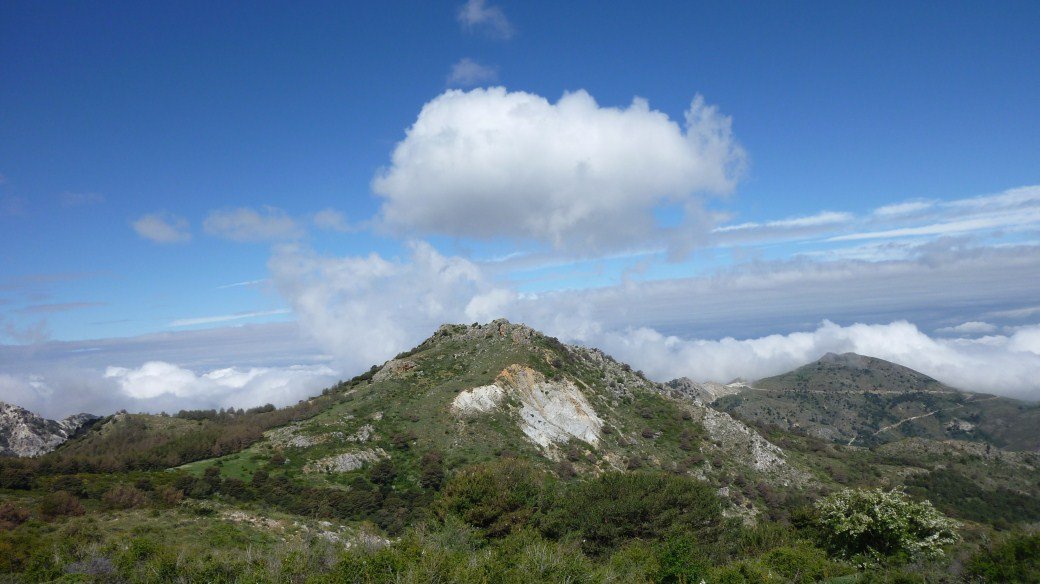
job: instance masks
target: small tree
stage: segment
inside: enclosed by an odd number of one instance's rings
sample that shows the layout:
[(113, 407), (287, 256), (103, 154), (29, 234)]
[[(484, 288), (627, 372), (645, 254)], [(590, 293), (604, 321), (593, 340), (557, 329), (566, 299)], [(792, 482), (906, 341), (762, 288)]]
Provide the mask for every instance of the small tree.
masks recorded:
[(904, 554), (912, 558), (933, 558), (942, 556), (944, 547), (957, 541), (959, 523), (945, 516), (926, 501), (915, 501), (902, 492), (879, 489), (845, 489), (818, 502), (815, 506), (817, 523), (826, 546), (832, 551), (847, 557), (865, 555), (875, 560), (888, 556)]

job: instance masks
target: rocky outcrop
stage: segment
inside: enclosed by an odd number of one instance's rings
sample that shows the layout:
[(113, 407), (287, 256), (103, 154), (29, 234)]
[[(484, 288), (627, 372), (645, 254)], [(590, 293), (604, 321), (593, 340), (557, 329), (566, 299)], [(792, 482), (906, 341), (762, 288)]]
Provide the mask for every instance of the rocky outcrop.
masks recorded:
[(594, 446), (598, 444), (603, 423), (580, 389), (570, 380), (554, 381), (546, 380), (543, 375), (528, 367), (515, 364), (504, 369), (498, 376), (494, 384), (475, 388), (459, 393), (452, 402), (452, 410), (456, 415), (465, 416), (485, 413), (498, 409), (508, 397), (520, 405), (516, 412), (520, 428), (528, 439), (544, 448), (565, 443), (574, 437)]
[(383, 458), (388, 458), (387, 453), (380, 448), (376, 448), (342, 453), (310, 462), (304, 468), (304, 472), (317, 473), (347, 472), (359, 469), (369, 463), (375, 462)]
[(702, 403), (709, 404), (723, 396), (737, 394), (750, 387), (744, 382), (734, 382), (727, 384), (723, 384), (715, 382), (696, 382), (686, 377), (682, 377), (669, 381), (665, 385), (677, 395), (673, 397), (686, 397)]
[(497, 385), (493, 384), (475, 388), (459, 393), (454, 399), (451, 406), (452, 411), (459, 415), (486, 413), (495, 409), (500, 405), (505, 395), (505, 391)]
[(529, 439), (544, 448), (556, 443), (565, 443), (573, 437), (594, 446), (598, 444), (603, 423), (578, 387), (571, 381), (548, 381), (539, 373), (527, 367), (512, 365), (500, 374), (498, 382), (508, 391), (517, 396), (521, 404), (519, 413), (521, 429)]
[(38, 456), (53, 450), (72, 437), (81, 429), (99, 419), (97, 416), (83, 413), (71, 416), (59, 421), (49, 420), (18, 406), (0, 402), (0, 455), (10, 455), (26, 457)]

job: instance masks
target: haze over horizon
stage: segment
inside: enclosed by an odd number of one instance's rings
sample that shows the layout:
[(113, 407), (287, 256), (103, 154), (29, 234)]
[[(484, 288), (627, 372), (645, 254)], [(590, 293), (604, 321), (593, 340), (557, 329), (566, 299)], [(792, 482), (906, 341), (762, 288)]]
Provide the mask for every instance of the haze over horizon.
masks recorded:
[(0, 348), (0, 398), (55, 418), (76, 412), (150, 411), (292, 403), (414, 346), (443, 323), (510, 318), (567, 341), (597, 346), (660, 381), (679, 376), (718, 381), (775, 375), (833, 352), (855, 352), (894, 361), (962, 389), (1040, 400), (1040, 61), (1040, 5), (1027, 2), (892, 6), (852, 3), (612, 6), (604, 3), (449, 2), (287, 6), (185, 3), (169, 6), (11, 2), (0, 6)]

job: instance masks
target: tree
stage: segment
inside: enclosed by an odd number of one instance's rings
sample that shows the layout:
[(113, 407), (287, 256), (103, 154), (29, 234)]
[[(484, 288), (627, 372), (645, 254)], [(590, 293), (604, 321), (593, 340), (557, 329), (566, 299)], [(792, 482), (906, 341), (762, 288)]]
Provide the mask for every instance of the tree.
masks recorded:
[(927, 558), (942, 557), (944, 547), (957, 541), (959, 523), (947, 517), (933, 507), (929, 501), (915, 501), (902, 492), (879, 489), (845, 489), (818, 502), (815, 506), (816, 516), (815, 520), (825, 544), (831, 551), (847, 557), (862, 555), (878, 560), (885, 556), (906, 555), (912, 558)]

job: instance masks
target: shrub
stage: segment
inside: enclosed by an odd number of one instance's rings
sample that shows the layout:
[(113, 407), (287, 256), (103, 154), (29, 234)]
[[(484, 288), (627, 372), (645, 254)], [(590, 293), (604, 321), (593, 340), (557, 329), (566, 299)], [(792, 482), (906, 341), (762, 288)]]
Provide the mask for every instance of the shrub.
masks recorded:
[(956, 530), (959, 524), (943, 515), (927, 501), (916, 502), (902, 492), (879, 489), (845, 489), (818, 502), (815, 506), (815, 523), (827, 548), (846, 557), (865, 555), (876, 560), (883, 556), (906, 555), (912, 558), (942, 557), (943, 548), (959, 540)]
[(148, 498), (145, 492), (142, 491), (134, 486), (126, 484), (118, 484), (109, 489), (102, 497), (102, 501), (105, 506), (110, 509), (129, 509), (141, 507), (148, 503)]
[(658, 552), (658, 570), (654, 581), (663, 583), (692, 584), (702, 582), (708, 574), (710, 565), (703, 552), (698, 548), (698, 543), (694, 537), (688, 534), (684, 534), (669, 539), (662, 543)]
[(440, 488), (444, 481), (444, 470), (443, 457), (439, 451), (429, 451), (422, 456), (420, 464), (421, 473), (420, 480), (420, 485), (425, 488), (436, 490)]
[(467, 467), (460, 472), (447, 483), (441, 493), (436, 510), (441, 517), (456, 515), (470, 525), (484, 529), (491, 535), (503, 535), (511, 531), (516, 526), (526, 523), (537, 507), (545, 487), (546, 476), (527, 462), (511, 457), (494, 462)]
[(46, 495), (42, 498), (39, 504), (39, 510), (42, 517), (47, 520), (52, 520), (64, 516), (76, 516), (84, 514), (84, 509), (79, 500), (71, 494), (65, 491), (57, 491)]
[(548, 534), (559, 536), (572, 532), (583, 538), (585, 548), (596, 554), (618, 546), (627, 539), (635, 538), (657, 540), (688, 532), (711, 535), (721, 524), (721, 504), (714, 490), (706, 484), (691, 478), (657, 473), (608, 473), (587, 481), (567, 484), (544, 523)]
[(156, 501), (164, 505), (171, 506), (178, 505), (183, 499), (183, 492), (176, 488), (168, 486), (159, 487), (155, 492)]
[(0, 505), (0, 531), (13, 529), (28, 520), (30, 516), (29, 511), (17, 506), (10, 502), (5, 502)]
[(49, 490), (53, 492), (60, 491), (65, 491), (77, 497), (83, 497), (86, 493), (83, 480), (76, 476), (64, 475), (56, 477), (50, 484)]
[(1000, 541), (978, 551), (968, 562), (967, 575), (973, 579), (985, 582), (1040, 582), (1040, 533), (1013, 533)]

